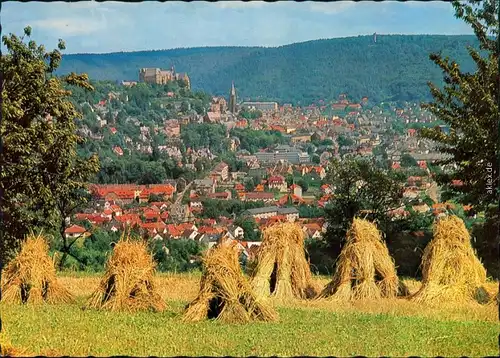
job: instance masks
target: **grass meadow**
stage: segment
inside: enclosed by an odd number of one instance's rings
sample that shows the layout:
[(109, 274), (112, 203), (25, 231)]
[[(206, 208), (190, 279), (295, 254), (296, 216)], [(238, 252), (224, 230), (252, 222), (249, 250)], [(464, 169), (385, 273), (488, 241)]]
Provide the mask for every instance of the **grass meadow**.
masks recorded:
[[(474, 305), (460, 306), (443, 303), (442, 307), (427, 307), (400, 299), (389, 299), (377, 302), (336, 303), (322, 300), (312, 301), (292, 301), (285, 304), (275, 304), (279, 315), (279, 321), (270, 323), (226, 324), (215, 321), (195, 323), (183, 323), (180, 318), (184, 305), (197, 296), (200, 274), (159, 274), (156, 283), (169, 308), (161, 313), (112, 313), (104, 311), (82, 309), (85, 301), (98, 284), (99, 274), (63, 274), (59, 280), (79, 299), (76, 304), (62, 305), (22, 306), (4, 303), (0, 304), (4, 329), (14, 346), (23, 348), (33, 355), (108, 356), (120, 355), (137, 356), (225, 356), (290, 356), (295, 355), (324, 356), (328, 355), (343, 356), (359, 355), (370, 356), (439, 356), (490, 356), (498, 354), (498, 341), (499, 327), (496, 305)], [(412, 291), (418, 289), (419, 282), (406, 281)], [(318, 284), (326, 284), (329, 279), (325, 277), (316, 277)], [(496, 293), (497, 283), (492, 282), (488, 290)]]

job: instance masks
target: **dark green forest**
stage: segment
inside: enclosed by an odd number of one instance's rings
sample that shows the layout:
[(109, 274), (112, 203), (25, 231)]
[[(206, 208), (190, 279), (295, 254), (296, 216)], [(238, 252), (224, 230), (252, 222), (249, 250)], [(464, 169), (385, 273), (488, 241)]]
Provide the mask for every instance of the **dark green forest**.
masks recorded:
[(297, 104), (308, 104), (320, 100), (335, 100), (340, 93), (347, 93), (353, 101), (367, 95), (372, 103), (384, 101), (428, 101), (430, 97), (427, 81), (442, 84), (442, 72), (429, 58), (429, 53), (441, 53), (457, 61), (464, 71), (474, 71), (474, 64), (467, 52), (467, 45), (478, 46), (475, 36), (417, 35), (377, 35), (377, 42), (370, 36), (317, 40), (272, 48), (256, 47), (212, 47), (102, 54), (75, 54), (65, 55), (58, 73), (81, 72), (88, 73), (92, 80), (138, 80), (138, 68), (147, 67), (169, 68), (174, 65), (177, 72), (188, 72), (194, 90), (201, 90), (217, 95), (227, 95), (233, 79), (241, 100), (272, 100)]

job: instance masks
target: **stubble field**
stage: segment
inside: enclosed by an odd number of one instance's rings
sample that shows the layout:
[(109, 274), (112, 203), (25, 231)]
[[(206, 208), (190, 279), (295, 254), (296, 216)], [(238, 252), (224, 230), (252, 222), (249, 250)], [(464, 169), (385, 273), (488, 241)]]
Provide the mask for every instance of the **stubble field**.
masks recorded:
[[(158, 276), (157, 285), (168, 307), (163, 313), (118, 313), (82, 309), (86, 299), (99, 283), (99, 275), (61, 274), (60, 281), (79, 299), (76, 304), (62, 305), (22, 306), (4, 303), (0, 305), (4, 328), (14, 346), (21, 347), (33, 355), (108, 356), (118, 355), (141, 356), (198, 356), (202, 355), (217, 356), (229, 355), (234, 356), (287, 356), (296, 355), (323, 356), (329, 355), (400, 356), (418, 355), (423, 356), (485, 356), (498, 354), (498, 338), (499, 327), (496, 305), (456, 305), (443, 303), (442, 307), (429, 307), (399, 299), (388, 299), (377, 302), (336, 303), (329, 301), (295, 301), (284, 304), (275, 304), (279, 315), (279, 321), (270, 323), (229, 324), (213, 321), (186, 323), (181, 321), (182, 308), (197, 295), (200, 274), (163, 274)], [(412, 292), (419, 288), (419, 282), (406, 281)], [(330, 279), (316, 276), (317, 283), (325, 285)], [(496, 293), (497, 283), (490, 282), (488, 290)]]

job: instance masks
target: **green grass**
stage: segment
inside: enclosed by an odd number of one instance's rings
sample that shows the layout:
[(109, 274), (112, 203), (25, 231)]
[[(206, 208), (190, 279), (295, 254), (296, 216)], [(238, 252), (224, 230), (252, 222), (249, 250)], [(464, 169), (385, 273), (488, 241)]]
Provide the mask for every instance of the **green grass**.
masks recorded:
[(326, 309), (279, 307), (280, 321), (271, 323), (255, 323), (244, 325), (233, 325), (210, 321), (192, 324), (181, 322), (180, 317), (185, 301), (169, 301), (169, 309), (163, 313), (112, 313), (94, 310), (82, 310), (83, 297), (78, 304), (34, 307), (2, 304), (1, 308), (4, 326), (14, 345), (28, 349), (31, 353), (40, 354), (48, 351), (71, 356), (105, 356), (122, 355), (139, 356), (206, 355), (219, 356), (223, 355), (242, 356), (254, 355), (263, 356), (276, 355), (280, 356), (303, 355), (324, 356), (328, 355), (347, 356), (354, 355), (377, 356), (383, 355), (394, 356), (418, 355), (423, 356), (482, 356), (498, 354), (497, 337), (499, 330), (498, 324), (492, 321), (444, 320), (412, 316), (398, 316), (390, 314), (376, 314), (353, 312), (332, 312)]

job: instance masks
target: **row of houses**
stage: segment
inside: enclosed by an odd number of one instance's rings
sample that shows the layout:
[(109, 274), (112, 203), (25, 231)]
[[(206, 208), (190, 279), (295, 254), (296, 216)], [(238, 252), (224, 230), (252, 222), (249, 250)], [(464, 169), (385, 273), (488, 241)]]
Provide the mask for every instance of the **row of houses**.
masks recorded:
[(172, 199), (176, 190), (176, 185), (174, 180), (173, 184), (163, 184), (141, 185), (130, 184), (110, 185), (91, 185), (89, 189), (91, 193), (98, 202), (113, 201), (122, 204), (129, 204), (135, 201), (142, 203), (146, 202), (150, 199), (151, 195), (159, 196), (164, 200)]

